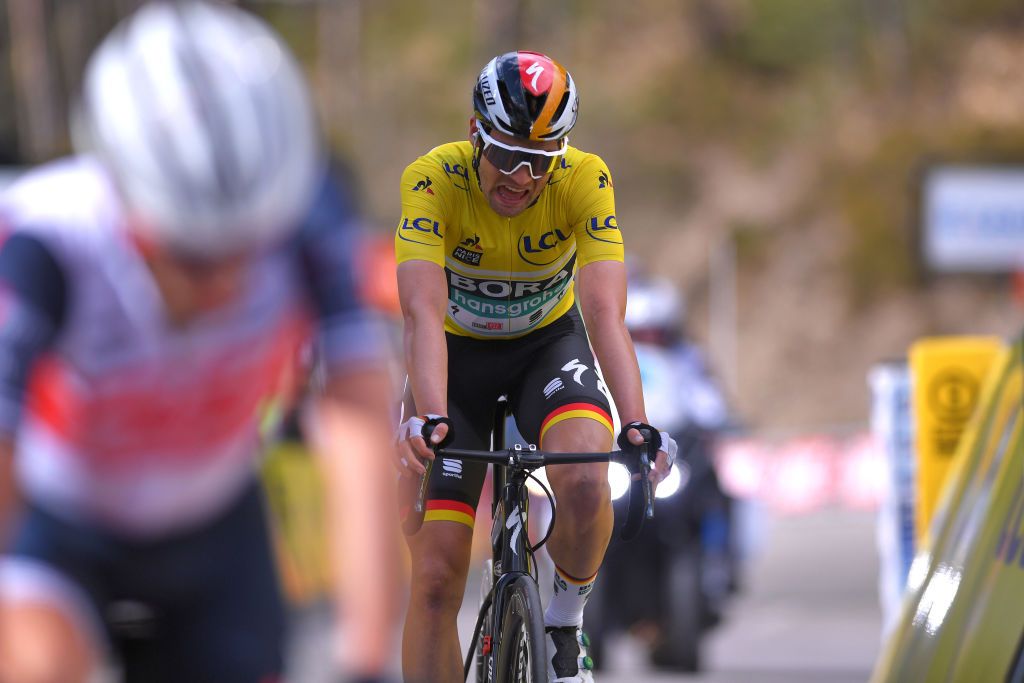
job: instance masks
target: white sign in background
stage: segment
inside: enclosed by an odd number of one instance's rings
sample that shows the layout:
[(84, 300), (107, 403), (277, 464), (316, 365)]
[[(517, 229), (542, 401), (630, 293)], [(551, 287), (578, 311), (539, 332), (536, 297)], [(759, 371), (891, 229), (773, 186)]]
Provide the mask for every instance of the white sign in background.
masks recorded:
[(1008, 168), (973, 166), (946, 166), (929, 171), (925, 178), (923, 193), (923, 255), (929, 267), (942, 272), (985, 272), (992, 273), (1024, 271), (1024, 167)]

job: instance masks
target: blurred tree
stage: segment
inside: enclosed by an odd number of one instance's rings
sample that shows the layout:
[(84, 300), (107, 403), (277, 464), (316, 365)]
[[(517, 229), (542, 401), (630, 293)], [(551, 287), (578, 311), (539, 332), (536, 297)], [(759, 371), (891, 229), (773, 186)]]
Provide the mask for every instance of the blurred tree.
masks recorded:
[(482, 64), (495, 55), (520, 48), (524, 37), (524, 28), (527, 18), (527, 4), (522, 0), (475, 0), (474, 7), (479, 42), (477, 46), (478, 60)]
[(37, 162), (53, 156), (57, 153), (57, 145), (64, 128), (60, 116), (61, 109), (56, 93), (48, 45), (45, 6), (38, 0), (8, 0), (8, 13), (12, 69), (15, 93), (15, 105), (20, 142), (20, 154), (26, 161)]
[[(9, 165), (17, 162), (19, 155), (19, 147), (17, 133), (16, 113), (13, 104), (13, 94), (14, 90), (10, 60), (10, 51), (6, 49), (0, 49), (0, 95), (9, 105), (0, 108), (0, 165)], [(8, 16), (6, 3), (0, 5), (0, 36), (9, 36)], [(0, 46), (7, 43), (7, 39), (0, 41)]]
[(332, 130), (352, 144), (370, 143), (362, 135), (341, 135), (342, 131), (362, 129), (366, 122), (361, 115), (366, 108), (362, 105), (364, 98), (362, 43), (363, 0), (340, 0), (320, 4), (317, 11), (318, 52), (315, 78), (328, 131)]

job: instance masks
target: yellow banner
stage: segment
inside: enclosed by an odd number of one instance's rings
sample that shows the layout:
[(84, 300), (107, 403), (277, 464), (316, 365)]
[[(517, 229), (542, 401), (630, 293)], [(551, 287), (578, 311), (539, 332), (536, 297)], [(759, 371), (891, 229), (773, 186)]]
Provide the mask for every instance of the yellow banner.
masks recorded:
[(912, 381), (912, 412), (915, 424), (915, 448), (917, 463), (917, 499), (915, 521), (916, 539), (919, 543), (926, 533), (963, 430), (975, 409), (987, 371), (996, 355), (1004, 347), (1001, 339), (993, 337), (938, 337), (922, 339), (912, 345), (909, 356)]

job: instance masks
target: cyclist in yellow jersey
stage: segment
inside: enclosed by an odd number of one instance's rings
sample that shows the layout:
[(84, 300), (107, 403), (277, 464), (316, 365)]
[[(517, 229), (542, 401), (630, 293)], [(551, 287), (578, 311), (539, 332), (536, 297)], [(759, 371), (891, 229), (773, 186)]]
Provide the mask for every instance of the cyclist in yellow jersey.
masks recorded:
[[(639, 373), (630, 337), (625, 327), (626, 274), (611, 177), (601, 158), (569, 146), (567, 137), (576, 120), (578, 102), (575, 83), (563, 66), (543, 54), (519, 51), (496, 56), (483, 69), (474, 90), (468, 141), (443, 144), (409, 165), (402, 177), (402, 213), (395, 239), (409, 385), (401, 434), (399, 467), (411, 478), (426, 471), (420, 460), (434, 457), (419, 433), (426, 420), (448, 417), (456, 447), (487, 448), (495, 400), (505, 394), (524, 437), (550, 451), (598, 451), (611, 449), (614, 435), (609, 389), (624, 427), (618, 441), (643, 442), (636, 427), (647, 427)], [(403, 642), (403, 670), (407, 681), (455, 681), (463, 676), (455, 621), (464, 594), (475, 514), (485, 468), (448, 460), (432, 468), (423, 527), (412, 539), (412, 589)], [(547, 474), (559, 505), (558, 523), (547, 545), (556, 567), (554, 596), (545, 613), (549, 678), (555, 681), (592, 681), (582, 626), (583, 610), (611, 535), (613, 520), (606, 463), (551, 467)], [(659, 451), (652, 481), (666, 477), (676, 453), (673, 439), (652, 429)], [(447, 435), (448, 426), (442, 423), (431, 438), (437, 443)]]

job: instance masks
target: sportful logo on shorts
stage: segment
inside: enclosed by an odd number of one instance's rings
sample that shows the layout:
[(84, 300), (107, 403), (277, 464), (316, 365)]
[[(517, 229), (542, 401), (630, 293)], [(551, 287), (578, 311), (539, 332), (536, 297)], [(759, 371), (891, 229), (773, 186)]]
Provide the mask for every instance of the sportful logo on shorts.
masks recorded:
[(545, 398), (549, 398), (558, 391), (564, 388), (564, 384), (560, 378), (557, 377), (552, 380), (544, 387), (543, 391)]
[(448, 459), (442, 458), (443, 477), (450, 477), (461, 478), (463, 469), (463, 464), (461, 460), (453, 459)]

